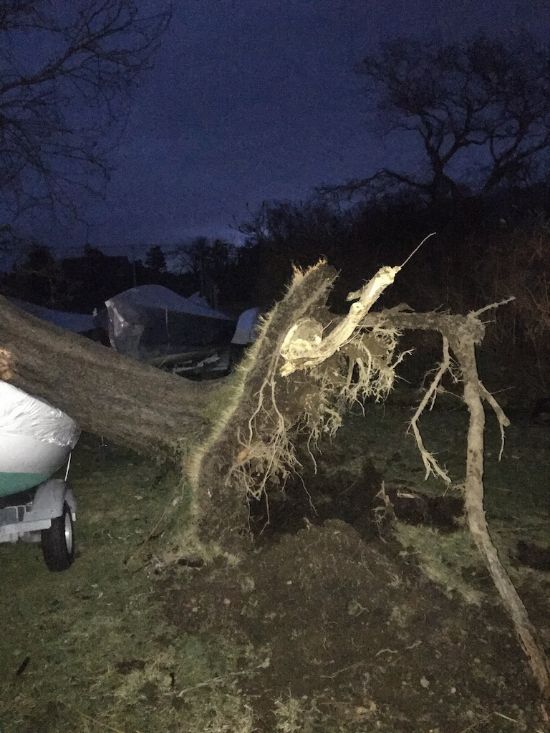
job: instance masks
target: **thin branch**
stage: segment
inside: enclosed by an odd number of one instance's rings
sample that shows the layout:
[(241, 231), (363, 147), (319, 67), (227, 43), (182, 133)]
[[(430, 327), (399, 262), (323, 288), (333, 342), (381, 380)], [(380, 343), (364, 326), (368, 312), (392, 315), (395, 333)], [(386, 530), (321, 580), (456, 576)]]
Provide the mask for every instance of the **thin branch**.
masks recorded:
[(450, 484), (451, 480), (448, 474), (438, 463), (433, 454), (426, 450), (418, 425), (419, 419), (431, 400), (435, 399), (437, 391), (446, 372), (450, 370), (451, 364), (448, 339), (443, 334), (442, 339), (442, 346), (443, 358), (429, 387), (426, 391), (415, 412), (409, 423), (409, 427), (413, 432), (425, 469), (425, 480), (432, 474), (437, 475), (446, 483)]

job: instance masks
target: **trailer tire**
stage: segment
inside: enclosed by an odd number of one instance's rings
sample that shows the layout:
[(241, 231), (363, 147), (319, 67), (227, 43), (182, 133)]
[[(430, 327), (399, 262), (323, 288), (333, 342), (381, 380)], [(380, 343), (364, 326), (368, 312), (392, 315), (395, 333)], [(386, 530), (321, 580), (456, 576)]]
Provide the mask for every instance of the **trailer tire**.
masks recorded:
[(53, 519), (50, 528), (42, 531), (41, 538), (41, 542), (44, 559), (49, 570), (56, 572), (68, 569), (71, 565), (74, 559), (74, 533), (73, 522), (70, 508), (68, 504), (64, 502), (62, 515)]

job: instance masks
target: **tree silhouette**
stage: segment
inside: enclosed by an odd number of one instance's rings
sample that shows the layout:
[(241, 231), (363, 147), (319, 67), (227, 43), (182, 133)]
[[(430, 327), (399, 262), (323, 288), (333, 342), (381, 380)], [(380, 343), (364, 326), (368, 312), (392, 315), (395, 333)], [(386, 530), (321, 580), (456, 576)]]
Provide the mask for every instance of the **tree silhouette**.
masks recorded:
[(550, 144), (550, 50), (534, 40), (531, 36), (523, 34), (506, 40), (478, 36), (465, 42), (440, 46), (400, 37), (384, 44), (378, 54), (368, 56), (357, 66), (357, 72), (367, 78), (369, 94), (378, 96), (378, 110), (385, 133), (400, 132), (416, 139), (424, 153), (424, 170), (420, 174), (384, 168), (368, 178), (352, 181), (340, 188), (350, 191), (368, 188), (372, 190), (413, 189), (429, 200), (458, 199), (466, 192), (488, 193), (503, 185), (527, 185), (538, 179), (540, 163), (548, 159)]
[(145, 256), (145, 266), (158, 272), (164, 272), (166, 269), (166, 261), (164, 253), (160, 245), (154, 245), (149, 248)]
[(74, 200), (76, 191), (98, 192), (108, 175), (108, 156), (116, 142), (116, 134), (121, 131), (127, 111), (128, 95), (137, 78), (148, 66), (169, 20), (170, 8), (163, 0), (149, 15), (134, 0), (76, 0), (70, 3), (57, 3), (52, 0), (0, 0), (0, 41), (2, 48), (0, 59), (0, 225), (5, 226), (36, 205), (46, 205), (58, 213), (78, 215)]

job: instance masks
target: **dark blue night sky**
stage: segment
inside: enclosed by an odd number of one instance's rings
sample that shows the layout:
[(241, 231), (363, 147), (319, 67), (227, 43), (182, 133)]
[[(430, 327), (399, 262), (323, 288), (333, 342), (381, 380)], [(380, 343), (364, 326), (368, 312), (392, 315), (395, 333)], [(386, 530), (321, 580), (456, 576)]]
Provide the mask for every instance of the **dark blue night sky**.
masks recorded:
[(82, 246), (87, 240), (110, 251), (157, 242), (169, 244), (195, 235), (238, 237), (232, 227), (246, 219), (263, 200), (306, 198), (316, 185), (367, 175), (382, 165), (401, 168), (414, 164), (415, 152), (403, 139), (383, 139), (373, 130), (372, 107), (362, 93), (363, 80), (353, 73), (353, 66), (382, 40), (398, 35), (430, 36), (447, 40), (482, 31), (502, 33), (523, 28), (538, 33), (550, 28), (550, 3), (534, 0), (334, 0), (176, 0), (174, 17), (154, 66), (136, 92), (130, 121), (114, 161), (116, 171), (108, 187), (106, 201), (82, 212), (90, 223), (62, 231), (53, 228), (47, 235), (54, 247), (67, 250)]

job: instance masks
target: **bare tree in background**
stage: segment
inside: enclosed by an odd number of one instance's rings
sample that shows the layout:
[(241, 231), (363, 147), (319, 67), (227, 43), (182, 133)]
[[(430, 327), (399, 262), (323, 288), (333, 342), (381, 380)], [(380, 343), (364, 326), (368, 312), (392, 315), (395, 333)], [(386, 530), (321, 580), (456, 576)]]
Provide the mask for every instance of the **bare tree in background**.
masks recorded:
[(129, 0), (76, 0), (70, 3), (59, 3), (54, 0), (0, 0), (0, 226), (6, 239), (15, 220), (33, 207), (45, 205), (57, 212), (76, 214), (75, 192), (99, 193), (109, 173), (107, 161), (125, 121), (128, 105), (128, 95), (140, 74), (148, 67), (170, 18), (170, 6), (166, 1), (155, 4), (153, 13), (143, 13), (143, 4)]
[(465, 42), (441, 46), (400, 37), (384, 44), (378, 54), (368, 56), (357, 66), (357, 72), (367, 77), (369, 94), (378, 95), (378, 110), (385, 133), (407, 133), (419, 143), (424, 154), (424, 170), (419, 174), (384, 168), (368, 178), (352, 181), (336, 189), (351, 192), (362, 189), (411, 189), (432, 201), (459, 197), (468, 189), (478, 193), (487, 193), (504, 184), (527, 185), (539, 178), (539, 166), (547, 160), (550, 147), (550, 49), (524, 34), (505, 41), (481, 36)]

